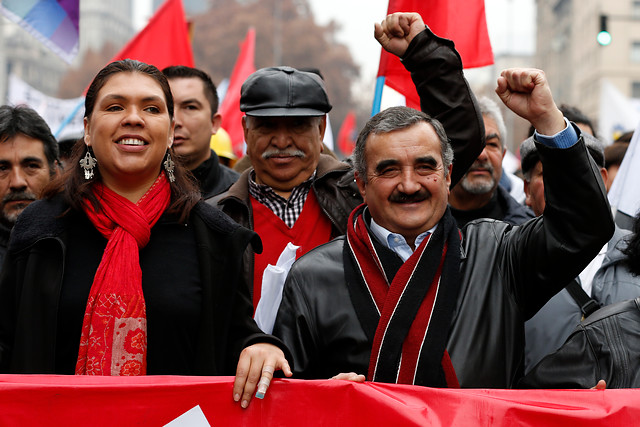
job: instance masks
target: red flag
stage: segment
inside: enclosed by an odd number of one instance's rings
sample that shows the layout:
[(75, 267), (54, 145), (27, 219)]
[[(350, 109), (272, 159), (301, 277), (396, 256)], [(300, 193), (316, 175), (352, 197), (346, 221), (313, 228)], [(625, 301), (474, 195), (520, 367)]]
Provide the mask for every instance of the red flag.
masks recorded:
[(231, 74), (228, 88), (224, 99), (220, 107), (219, 111), (222, 117), (222, 126), (228, 133), (231, 139), (234, 153), (239, 158), (243, 156), (244, 152), (244, 134), (241, 123), (242, 112), (240, 110), (240, 94), (241, 86), (249, 75), (256, 71), (254, 62), (255, 54), (255, 29), (250, 27), (245, 38), (240, 47), (240, 52)]
[[(420, 14), (424, 21), (437, 36), (452, 40), (462, 59), (464, 68), (471, 68), (489, 65), (493, 63), (493, 56), (486, 23), (485, 15), (484, 0), (389, 0), (388, 14), (396, 12), (416, 12)], [(419, 108), (419, 98), (409, 74), (396, 56), (388, 53), (383, 49), (381, 55), (378, 76), (385, 76), (385, 84), (405, 96), (407, 106)]]
[(167, 66), (176, 65), (195, 66), (188, 31), (188, 26), (181, 0), (167, 0), (150, 19), (146, 27), (141, 30), (119, 53), (114, 56), (110, 62), (128, 58), (138, 60), (155, 66), (161, 70)]
[(355, 148), (356, 134), (356, 120), (354, 111), (349, 111), (345, 117), (341, 126), (338, 136), (338, 147), (344, 156), (350, 156)]

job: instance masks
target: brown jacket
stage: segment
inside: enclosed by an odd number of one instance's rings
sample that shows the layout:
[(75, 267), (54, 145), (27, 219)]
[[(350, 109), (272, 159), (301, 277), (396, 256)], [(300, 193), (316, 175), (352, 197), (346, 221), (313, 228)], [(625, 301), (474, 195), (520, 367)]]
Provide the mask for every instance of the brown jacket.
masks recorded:
[[(354, 173), (349, 164), (339, 161), (328, 155), (321, 154), (316, 171), (316, 177), (312, 184), (312, 189), (324, 213), (330, 220), (332, 224), (332, 238), (345, 233), (348, 216), (355, 207), (363, 202), (354, 179)], [(249, 175), (252, 168), (243, 173), (237, 182), (230, 187), (228, 191), (207, 201), (207, 202), (219, 208), (237, 222), (245, 227), (253, 230), (253, 217), (249, 195)], [(244, 272), (247, 283), (252, 284), (253, 280), (254, 253), (249, 247), (244, 254)], [(250, 286), (251, 291), (254, 287)]]

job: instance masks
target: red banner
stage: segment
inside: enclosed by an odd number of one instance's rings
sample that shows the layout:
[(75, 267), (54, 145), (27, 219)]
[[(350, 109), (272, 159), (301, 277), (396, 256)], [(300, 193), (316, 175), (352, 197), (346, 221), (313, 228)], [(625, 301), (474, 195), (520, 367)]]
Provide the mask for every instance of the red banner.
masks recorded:
[(518, 390), (441, 389), (374, 383), (361, 384), (342, 381), (311, 381), (280, 379), (274, 380), (264, 400), (253, 399), (249, 408), (244, 410), (232, 400), (233, 379), (229, 377), (181, 377), (175, 376), (107, 377), (26, 375), (0, 375), (0, 426), (53, 426), (86, 425), (94, 427), (119, 425), (126, 426), (164, 426), (198, 405), (210, 426), (309, 426), (346, 425), (351, 426), (498, 425), (593, 426), (634, 425), (640, 417), (640, 393), (636, 390)]

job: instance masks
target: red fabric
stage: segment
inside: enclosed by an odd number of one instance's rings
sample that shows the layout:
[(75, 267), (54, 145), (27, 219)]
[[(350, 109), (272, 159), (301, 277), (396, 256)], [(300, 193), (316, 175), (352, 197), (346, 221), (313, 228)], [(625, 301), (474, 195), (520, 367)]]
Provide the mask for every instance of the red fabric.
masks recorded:
[(355, 143), (357, 138), (356, 119), (354, 111), (349, 111), (345, 117), (341, 126), (338, 136), (338, 147), (344, 156), (350, 156), (355, 148)]
[[(437, 36), (452, 40), (461, 57), (464, 68), (471, 68), (491, 65), (494, 61), (486, 23), (485, 15), (484, 0), (389, 0), (388, 14), (396, 12), (416, 12), (420, 14), (426, 24)], [(390, 54), (383, 49), (381, 53), (378, 76), (386, 76), (385, 84), (406, 97), (406, 105), (413, 108), (419, 108), (420, 102), (414, 85), (409, 74), (396, 56)]]
[[(418, 313), (409, 331), (409, 333), (403, 345), (403, 356), (398, 377), (398, 383), (403, 384), (414, 384), (414, 376), (421, 350), (429, 350), (423, 349), (421, 345), (429, 328), (431, 316), (434, 309), (440, 282), (441, 274), (447, 248), (446, 241), (438, 270), (419, 309)], [(410, 278), (410, 274), (414, 269), (405, 268), (406, 262), (395, 276), (391, 289), (393, 289), (397, 279), (401, 283), (406, 283)], [(420, 246), (425, 245), (428, 238), (425, 238)], [(420, 248), (418, 248), (409, 260), (416, 254)], [(400, 293), (398, 296), (393, 298), (397, 301), (400, 297)]]
[(146, 311), (142, 287), (142, 274), (139, 262), (139, 249), (145, 247), (150, 238), (151, 229), (169, 204), (170, 198), (170, 186), (163, 172), (136, 205), (98, 182), (94, 184), (93, 191), (102, 206), (99, 212), (86, 200), (83, 209), (94, 226), (108, 241), (92, 285), (85, 312), (76, 371), (76, 375), (146, 375)]
[(247, 33), (245, 39), (240, 46), (240, 52), (237, 60), (230, 77), (228, 89), (220, 107), (219, 111), (222, 117), (222, 121), (221, 126), (226, 130), (230, 137), (234, 154), (240, 159), (244, 154), (244, 134), (241, 122), (243, 114), (240, 110), (240, 102), (241, 86), (250, 74), (256, 71), (254, 62), (255, 54), (255, 28), (250, 28)]
[(443, 355), (442, 364), (445, 375), (447, 384), (452, 388), (461, 388), (456, 374), (449, 354), (446, 348)]
[(106, 377), (25, 375), (0, 375), (0, 425), (12, 427), (87, 425), (93, 427), (121, 425), (134, 426), (163, 426), (198, 404), (211, 426), (404, 426), (574, 426), (587, 427), (635, 425), (640, 417), (640, 399), (638, 390), (525, 390), (443, 389), (368, 382), (364, 384), (332, 380), (316, 381), (273, 379), (264, 400), (254, 399), (245, 411), (232, 400), (233, 377), (182, 377), (174, 376)]
[(291, 229), (277, 216), (270, 209), (251, 197), (251, 201), (254, 221), (254, 230), (261, 238), (264, 248), (262, 254), (256, 254), (254, 264), (254, 281), (253, 298), (254, 310), (260, 299), (263, 273), (268, 264), (275, 265), (279, 257), (289, 242), (301, 247), (297, 250), (296, 257), (300, 257), (312, 249), (331, 240), (332, 226), (330, 220), (324, 215), (312, 189), (308, 195), (301, 213)]
[(161, 70), (167, 66), (176, 65), (194, 66), (194, 62), (185, 15), (181, 0), (167, 0), (150, 19), (146, 27), (141, 30), (121, 51), (112, 58), (110, 62), (130, 58), (154, 65)]
[[(368, 375), (369, 380), (373, 379), (377, 368), (382, 344), (388, 329), (389, 322), (408, 283), (413, 275), (432, 235), (427, 236), (403, 264), (398, 271), (390, 285), (372, 243), (362, 215), (354, 219), (354, 217), (359, 210), (355, 209), (351, 215), (349, 222), (347, 233), (349, 243), (357, 260), (360, 270), (377, 306), (380, 316), (372, 345)], [(427, 332), (439, 288), (440, 278), (447, 248), (445, 244), (438, 270), (433, 280), (403, 343), (402, 357), (397, 378), (397, 384), (413, 384), (418, 364), (419, 355)], [(456, 379), (452, 386), (458, 384)]]

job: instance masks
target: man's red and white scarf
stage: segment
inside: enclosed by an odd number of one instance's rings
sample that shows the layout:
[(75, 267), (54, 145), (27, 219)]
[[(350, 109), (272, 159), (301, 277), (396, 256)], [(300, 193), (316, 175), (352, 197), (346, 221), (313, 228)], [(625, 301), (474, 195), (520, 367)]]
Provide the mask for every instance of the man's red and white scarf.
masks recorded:
[(390, 282), (387, 278), (381, 257), (376, 248), (368, 231), (363, 214), (366, 205), (361, 205), (350, 216), (345, 247), (345, 262), (350, 261), (350, 265), (345, 264), (346, 276), (351, 297), (362, 325), (372, 342), (371, 354), (367, 379), (373, 381), (443, 387), (459, 387), (446, 347), (451, 322), (459, 290), (460, 234), (448, 208), (433, 235), (426, 237), (408, 260), (401, 267)]
[(154, 184), (136, 204), (117, 194), (98, 181), (92, 190), (100, 202), (101, 209), (97, 210), (86, 200), (84, 204), (84, 211), (95, 227), (108, 241), (93, 281), (85, 311), (76, 370), (76, 375), (145, 375), (147, 344), (146, 309), (142, 288), (142, 275), (139, 259), (139, 250), (149, 242), (151, 229), (169, 205), (171, 193), (168, 182), (163, 171)]

